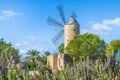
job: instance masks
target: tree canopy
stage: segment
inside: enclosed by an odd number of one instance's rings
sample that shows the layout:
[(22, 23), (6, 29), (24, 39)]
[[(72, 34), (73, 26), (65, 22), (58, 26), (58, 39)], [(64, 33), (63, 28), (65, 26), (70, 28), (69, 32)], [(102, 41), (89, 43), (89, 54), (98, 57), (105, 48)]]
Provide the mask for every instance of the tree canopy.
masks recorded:
[(33, 60), (41, 53), (37, 50), (31, 49), (33, 50), (28, 50), (27, 54), (29, 55), (32, 60)]
[(45, 66), (47, 63), (47, 56), (51, 54), (49, 51), (45, 51), (44, 54), (45, 55), (40, 56), (40, 60)]
[(119, 50), (120, 48), (120, 40), (112, 40), (107, 46), (105, 50), (106, 54), (104, 55), (108, 56), (112, 54), (114, 50)]
[(44, 54), (46, 56), (50, 55), (50, 52), (49, 51), (45, 51)]
[(3, 38), (1, 39), (0, 40), (0, 62), (3, 61), (6, 63), (6, 61), (14, 60), (16, 64), (17, 63), (20, 61), (19, 57), (18, 53), (19, 55), (19, 50), (12, 47), (12, 44), (10, 43), (5, 42)]
[(64, 53), (64, 44), (63, 43), (59, 45), (58, 48), (59, 53)]
[(97, 35), (90, 33), (84, 33), (86, 34), (81, 34), (76, 36), (70, 41), (65, 49), (65, 51), (73, 57), (79, 58), (80, 57), (85, 57), (90, 56), (90, 57), (98, 55), (102, 53), (104, 53), (104, 51), (106, 44), (104, 40), (100, 39), (101, 38)]

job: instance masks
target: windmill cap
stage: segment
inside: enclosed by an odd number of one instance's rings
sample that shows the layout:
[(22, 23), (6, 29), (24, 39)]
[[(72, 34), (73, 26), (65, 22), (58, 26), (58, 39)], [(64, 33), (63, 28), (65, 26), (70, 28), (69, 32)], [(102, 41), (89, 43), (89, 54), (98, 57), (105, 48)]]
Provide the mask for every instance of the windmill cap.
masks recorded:
[(77, 21), (74, 16), (70, 16), (70, 17), (67, 22), (66, 24), (70, 25), (74, 24), (75, 25), (79, 25)]

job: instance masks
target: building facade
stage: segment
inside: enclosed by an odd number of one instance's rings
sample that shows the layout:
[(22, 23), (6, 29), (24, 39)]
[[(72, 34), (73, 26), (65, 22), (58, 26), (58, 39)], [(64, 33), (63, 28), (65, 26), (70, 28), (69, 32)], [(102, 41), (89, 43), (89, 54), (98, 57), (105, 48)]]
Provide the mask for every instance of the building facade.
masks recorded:
[(67, 22), (64, 27), (64, 45), (65, 49), (66, 47), (70, 41), (72, 39), (73, 39), (74, 36), (80, 34), (80, 26), (76, 20), (72, 15)]
[(53, 72), (57, 70), (64, 70), (67, 66), (68, 63), (69, 65), (72, 64), (72, 60), (70, 56), (67, 54), (55, 54), (53, 55), (49, 55), (47, 58), (47, 63), (51, 68)]

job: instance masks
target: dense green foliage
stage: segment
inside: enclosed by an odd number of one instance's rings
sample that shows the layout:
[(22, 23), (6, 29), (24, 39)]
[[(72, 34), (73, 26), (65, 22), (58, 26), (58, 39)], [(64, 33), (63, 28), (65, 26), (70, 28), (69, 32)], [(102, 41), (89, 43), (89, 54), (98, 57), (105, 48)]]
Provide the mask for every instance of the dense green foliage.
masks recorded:
[[(47, 64), (47, 56), (50, 55), (50, 52), (49, 51), (45, 51), (44, 54), (40, 56), (40, 52), (36, 50), (34, 50), (32, 49), (32, 50), (30, 50), (27, 52), (28, 55), (25, 57), (25, 60), (27, 62), (27, 65), (26, 66), (28, 66), (29, 70), (34, 70), (39, 65), (41, 66), (42, 63), (42, 67), (45, 67), (43, 65), (46, 65)], [(37, 66), (36, 65), (37, 65)], [(42, 68), (43, 69), (43, 68)]]
[(92, 57), (97, 56), (105, 52), (104, 51), (106, 45), (104, 41), (105, 40), (100, 39), (100, 37), (94, 34), (90, 33), (87, 33), (79, 35), (76, 36), (70, 41), (65, 50), (67, 50), (65, 51), (73, 57), (77, 57), (77, 58), (81, 57), (85, 57), (89, 56)]
[(40, 56), (40, 62), (44, 64), (45, 66), (47, 63), (47, 56), (51, 54), (50, 53), (49, 51), (45, 51), (44, 54), (45, 55)]
[(103, 63), (103, 61), (99, 59), (92, 63), (91, 61), (90, 63), (88, 58), (84, 59), (86, 58), (82, 59), (80, 59), (77, 63), (74, 58), (73, 60), (73, 66), (69, 67), (71, 66), (67, 66), (64, 70), (54, 72), (54, 73), (51, 74), (53, 75), (47, 75), (46, 72), (47, 69), (50, 73), (52, 71), (48, 68), (50, 67), (44, 66), (42, 66), (38, 69), (36, 70), (40, 73), (39, 74), (37, 77), (33, 78), (32, 79), (29, 75), (28, 77), (27, 74), (29, 72), (23, 71), (21, 73), (20, 75), (18, 71), (16, 71), (15, 67), (11, 68), (9, 68), (8, 73), (8, 80), (15, 80), (19, 79), (19, 76), (22, 75), (24, 79), (25, 80), (120, 80), (118, 79), (117, 78), (117, 77), (120, 73), (120, 66), (119, 68), (118, 63), (116, 63), (112, 66), (114, 66), (113, 68), (110, 64), (109, 66), (107, 59), (105, 61), (107, 62)]
[[(0, 39), (0, 70), (3, 75), (7, 75), (7, 67), (8, 69), (11, 65), (16, 64), (20, 61), (19, 54), (19, 50), (16, 49), (12, 47), (12, 44), (10, 43), (5, 42), (4, 39)], [(4, 76), (2, 77), (6, 78), (6, 76)]]
[(4, 39), (0, 39), (0, 61), (7, 61), (11, 59), (15, 60), (15, 63), (19, 62), (19, 58), (18, 53), (19, 55), (19, 50), (12, 47), (12, 44), (10, 43), (5, 42)]
[(58, 46), (58, 50), (60, 54), (63, 53), (64, 53), (64, 44), (63, 43)]
[[(40, 56), (39, 54), (40, 52), (36, 50), (29, 50), (27, 54), (29, 55), (25, 58), (25, 66), (30, 69), (21, 70), (19, 71), (16, 66), (16, 64), (12, 64), (8, 69), (1, 69), (5, 71), (7, 73), (5, 74), (0, 75), (0, 80), (1, 80), (4, 78), (6, 80), (19, 80), (22, 76), (24, 79), (25, 80), (117, 80), (117, 77), (120, 73), (120, 66), (118, 66), (120, 63), (118, 62), (113, 63), (115, 64), (110, 64), (110, 61), (107, 59), (96, 59), (96, 61), (90, 61), (92, 60), (87, 57), (85, 56), (95, 57), (99, 54), (104, 53), (105, 44), (106, 43), (102, 40), (96, 35), (86, 33), (86, 34), (76, 36), (74, 41), (74, 38), (72, 43), (72, 41), (67, 45), (70, 46), (74, 46), (69, 49), (74, 49), (77, 55), (73, 55), (72, 53), (72, 56), (74, 56), (73, 61), (73, 66), (69, 66), (69, 65), (63, 70), (54, 72), (53, 74), (51, 71), (50, 66), (47, 65), (47, 57), (50, 53), (49, 51), (45, 51), (43, 55)], [(11, 59), (19, 61), (17, 57), (18, 57), (18, 53), (19, 51), (13, 48), (10, 43), (7, 43), (2, 40), (4, 39), (1, 39), (0, 42), (0, 49), (1, 53), (0, 55), (2, 56), (0, 59), (4, 59), (4, 58), (10, 61), (11, 61)], [(111, 45), (113, 50), (119, 49), (119, 41), (117, 40), (118, 41), (113, 41), (109, 44)], [(28, 76), (29, 71), (38, 71), (38, 72), (37, 76), (32, 76), (34, 77)], [(79, 56), (83, 56), (87, 58), (78, 59), (80, 60), (76, 61), (76, 58), (79, 58)], [(12, 54), (14, 58), (10, 58)], [(82, 47), (79, 46), (82, 45)], [(72, 44), (74, 43), (75, 45)], [(78, 55), (77, 53), (78, 50)], [(46, 72), (47, 71), (49, 72)]]
[(36, 58), (40, 53), (39, 51), (32, 49), (33, 50), (29, 50), (27, 53), (32, 59)]
[(2, 39), (0, 39), (0, 61), (8, 61), (12, 59), (13, 60), (15, 60), (15, 63), (19, 62), (19, 58), (18, 53), (19, 55), (19, 50), (16, 49), (12, 47), (11, 43), (8, 43), (6, 42)]
[(44, 54), (46, 56), (50, 55), (50, 52), (49, 51), (45, 51)]
[(27, 63), (27, 68), (28, 66), (29, 70), (34, 70), (36, 68), (36, 64), (38, 63), (34, 63), (37, 61), (37, 57), (39, 56), (40, 52), (36, 50), (32, 49), (33, 50), (28, 50), (27, 55), (29, 55), (25, 57), (27, 58), (25, 58)]
[(112, 40), (106, 48), (105, 53), (106, 51), (106, 56), (108, 56), (112, 54), (114, 50), (119, 50), (120, 48), (120, 40)]

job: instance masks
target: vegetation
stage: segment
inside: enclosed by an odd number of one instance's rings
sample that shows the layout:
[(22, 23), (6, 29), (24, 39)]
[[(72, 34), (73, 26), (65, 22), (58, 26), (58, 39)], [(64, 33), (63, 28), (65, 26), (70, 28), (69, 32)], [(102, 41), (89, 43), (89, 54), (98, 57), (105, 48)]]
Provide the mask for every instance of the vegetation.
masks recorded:
[(84, 34), (78, 35), (73, 38), (69, 43), (65, 50), (67, 50), (65, 51), (73, 57), (75, 57), (79, 59), (81, 57), (88, 57), (86, 56), (94, 57), (104, 54), (104, 50), (106, 46), (106, 44), (104, 40), (100, 39), (100, 37), (94, 34), (90, 33), (86, 33)]
[(45, 51), (44, 54), (45, 55), (40, 56), (40, 60), (45, 66), (47, 63), (47, 56), (51, 54), (50, 53), (49, 51)]
[(19, 50), (12, 47), (12, 44), (10, 43), (5, 42), (3, 38), (1, 39), (0, 40), (0, 61), (4, 61), (2, 60), (6, 61), (11, 59), (15, 61), (15, 63), (18, 63), (20, 60), (19, 56), (18, 53), (19, 55)]
[(33, 50), (29, 50), (27, 53), (30, 58), (34, 61), (39, 54), (40, 52), (36, 50), (31, 49)]
[(10, 43), (5, 42), (3, 38), (1, 39), (0, 40), (0, 69), (1, 73), (5, 76), (3, 76), (6, 80), (6, 74), (7, 76), (6, 72), (7, 74), (7, 68), (12, 67), (9, 65), (16, 64), (20, 61), (20, 59), (18, 54), (19, 52), (20, 51), (12, 47), (12, 44)]
[(60, 54), (63, 53), (64, 53), (64, 44), (63, 43), (58, 46), (58, 50)]
[(106, 56), (108, 56), (112, 54), (113, 54), (114, 49), (115, 50), (119, 50), (120, 48), (120, 40), (112, 40), (106, 48), (105, 53), (106, 51)]
[[(120, 40), (115, 40), (111, 41), (109, 45), (108, 44), (106, 48), (106, 43), (98, 36), (90, 33), (86, 33), (84, 34), (75, 36), (70, 42), (66, 48), (66, 52), (70, 54), (73, 58), (73, 64), (72, 66), (68, 65), (64, 70), (53, 72), (52, 71), (49, 65), (47, 65), (47, 56), (51, 54), (49, 51), (45, 51), (43, 55), (40, 55), (40, 52), (36, 50), (32, 49), (27, 52), (27, 56), (25, 58), (24, 64), (20, 70), (18, 69), (17, 64), (19, 61), (20, 63), (18, 52), (19, 54), (19, 50), (13, 48), (11, 44), (6, 42), (2, 39), (0, 39), (0, 64), (3, 66), (0, 66), (0, 71), (2, 71), (2, 73), (0, 75), (0, 80), (16, 80), (20, 79), (29, 80), (119, 80), (118, 77), (120, 74), (120, 62), (115, 60), (114, 56), (110, 56), (113, 52), (115, 50), (120, 49)], [(58, 46), (59, 53), (63, 53), (64, 51), (64, 45), (63, 43)], [(30, 71), (37, 72), (34, 76), (33, 76), (29, 74)], [(6, 63), (9, 62), (9, 67), (6, 67)], [(104, 55), (108, 56), (105, 58), (100, 58), (102, 57), (106, 56)], [(95, 60), (92, 58), (96, 58)], [(24, 70), (23, 68), (24, 66)]]
[[(80, 59), (80, 60), (76, 62), (75, 60), (77, 59), (73, 58), (73, 66), (69, 67), (71, 66), (67, 66), (65, 70), (59, 71), (57, 71), (53, 73), (50, 72), (51, 71), (48, 66), (44, 67), (46, 66), (40, 67), (42, 68), (36, 69), (39, 71), (39, 75), (38, 76), (34, 78), (27, 76), (27, 72), (26, 71), (22, 71), (20, 74), (15, 67), (11, 68), (10, 67), (7, 74), (8, 76), (8, 80), (15, 80), (20, 78), (20, 76), (23, 76), (24, 80), (44, 80), (42, 79), (47, 80), (120, 80), (118, 79), (117, 78), (117, 77), (120, 73), (120, 66), (117, 65), (120, 64), (120, 63), (116, 62), (114, 63), (116, 64), (110, 64), (108, 63), (109, 61), (108, 62), (106, 58), (105, 63), (102, 63), (104, 62), (100, 59), (96, 60), (96, 62), (89, 62), (89, 59), (88, 58)], [(48, 70), (50, 73), (49, 74), (45, 72), (47, 71), (45, 70)]]

